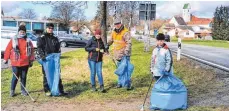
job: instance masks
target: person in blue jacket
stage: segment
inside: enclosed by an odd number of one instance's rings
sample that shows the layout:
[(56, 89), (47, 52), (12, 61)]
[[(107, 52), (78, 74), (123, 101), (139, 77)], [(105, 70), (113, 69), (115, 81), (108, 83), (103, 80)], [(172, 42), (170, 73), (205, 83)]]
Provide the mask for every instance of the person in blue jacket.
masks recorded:
[(165, 74), (166, 75), (172, 74), (173, 72), (172, 63), (173, 65), (172, 55), (170, 50), (166, 44), (164, 43), (165, 39), (165, 35), (161, 33), (159, 33), (156, 38), (157, 39), (156, 41), (157, 45), (155, 49), (153, 51), (151, 59), (151, 64), (150, 69), (153, 76), (157, 81), (161, 76)]
[(92, 37), (88, 42), (85, 47), (85, 49), (88, 53), (88, 62), (90, 70), (90, 77), (92, 88), (92, 92), (97, 91), (96, 87), (95, 78), (95, 77), (97, 73), (99, 83), (100, 85), (100, 90), (98, 91), (103, 92), (105, 92), (104, 87), (104, 85), (102, 73), (102, 67), (103, 55), (106, 51), (107, 53), (108, 48), (105, 48), (104, 44), (101, 38), (101, 30), (97, 29), (94, 34), (95, 36)]

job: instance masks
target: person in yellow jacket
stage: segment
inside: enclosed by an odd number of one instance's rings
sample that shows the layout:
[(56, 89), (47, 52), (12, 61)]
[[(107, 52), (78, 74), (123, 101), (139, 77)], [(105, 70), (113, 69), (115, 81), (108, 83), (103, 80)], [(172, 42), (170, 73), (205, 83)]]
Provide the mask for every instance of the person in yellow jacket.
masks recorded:
[[(128, 29), (124, 27), (125, 26), (121, 23), (121, 19), (117, 18), (119, 19), (115, 19), (114, 23), (115, 29), (112, 31), (111, 38), (108, 42), (108, 44), (109, 46), (113, 44), (114, 59), (119, 62), (117, 64), (119, 65), (123, 56), (127, 56), (127, 57), (130, 61), (131, 52), (131, 48), (132, 44), (131, 41), (131, 37)], [(118, 81), (117, 88), (121, 88), (122, 87), (120, 83), (121, 78), (120, 77), (119, 75), (118, 77)], [(127, 89), (131, 89), (131, 81), (129, 81), (127, 88)]]

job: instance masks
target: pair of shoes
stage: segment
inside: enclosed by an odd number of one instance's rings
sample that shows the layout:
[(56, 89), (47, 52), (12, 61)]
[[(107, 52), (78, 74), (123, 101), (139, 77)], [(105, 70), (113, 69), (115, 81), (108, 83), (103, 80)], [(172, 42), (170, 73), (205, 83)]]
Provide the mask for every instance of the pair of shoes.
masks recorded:
[(45, 92), (45, 96), (51, 96), (51, 92)]
[(96, 86), (94, 85), (92, 85), (92, 87), (91, 91), (93, 92), (97, 91)]
[(15, 96), (15, 92), (16, 91), (12, 90), (10, 92), (10, 97), (11, 97)]
[(121, 84), (117, 84), (116, 88), (122, 88), (122, 85)]
[(104, 85), (100, 85), (100, 90), (99, 91), (103, 93), (105, 93)]
[(28, 93), (25, 91), (21, 91), (21, 95), (26, 96), (28, 96)]
[(61, 91), (60, 96), (67, 96), (69, 94), (66, 92), (62, 92)]

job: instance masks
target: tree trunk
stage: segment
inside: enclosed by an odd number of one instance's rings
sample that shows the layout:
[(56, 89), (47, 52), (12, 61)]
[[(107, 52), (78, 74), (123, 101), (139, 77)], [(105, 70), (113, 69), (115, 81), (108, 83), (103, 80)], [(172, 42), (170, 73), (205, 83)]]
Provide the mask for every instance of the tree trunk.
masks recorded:
[(107, 27), (106, 26), (107, 22), (106, 24), (107, 12), (107, 1), (100, 1), (100, 5), (101, 15), (101, 26), (102, 36), (101, 36), (105, 46), (106, 44), (107, 46), (107, 32), (106, 34)]

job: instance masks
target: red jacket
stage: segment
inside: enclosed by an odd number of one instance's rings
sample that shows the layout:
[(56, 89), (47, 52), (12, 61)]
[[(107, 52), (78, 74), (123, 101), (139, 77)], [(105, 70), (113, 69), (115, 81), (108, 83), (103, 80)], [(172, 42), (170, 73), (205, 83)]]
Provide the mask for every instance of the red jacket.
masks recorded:
[(26, 39), (22, 38), (18, 39), (18, 45), (20, 53), (20, 57), (17, 61), (15, 58), (15, 53), (13, 49), (12, 43), (12, 39), (11, 39), (6, 48), (4, 56), (4, 60), (8, 61), (6, 60), (10, 59), (11, 61), (11, 65), (14, 66), (25, 66), (29, 65), (29, 62), (31, 62), (35, 60), (34, 54), (34, 50), (32, 42), (30, 40), (30, 44), (32, 48), (32, 53), (30, 57), (29, 58), (26, 54), (26, 45), (27, 47)]

